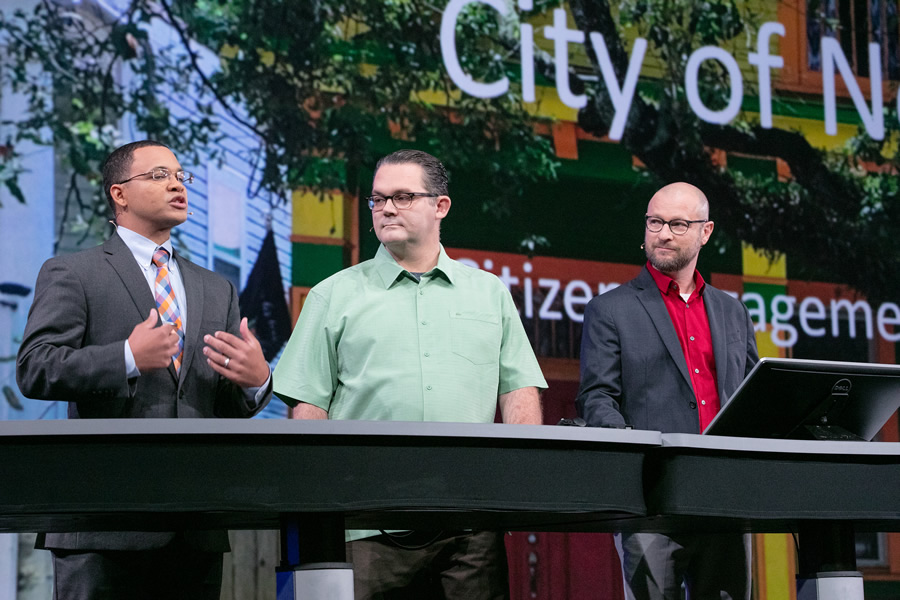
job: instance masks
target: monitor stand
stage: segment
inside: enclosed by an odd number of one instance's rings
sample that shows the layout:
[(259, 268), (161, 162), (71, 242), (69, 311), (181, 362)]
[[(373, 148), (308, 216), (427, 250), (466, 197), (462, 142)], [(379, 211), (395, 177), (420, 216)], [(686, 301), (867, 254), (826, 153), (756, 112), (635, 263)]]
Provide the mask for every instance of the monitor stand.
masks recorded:
[(837, 382), (828, 397), (820, 403), (818, 408), (814, 411), (795, 429), (786, 436), (789, 439), (804, 439), (838, 441), (868, 441), (863, 438), (838, 425), (832, 423), (840, 422), (838, 418), (850, 401), (849, 390), (849, 381), (846, 387), (841, 386), (841, 382)]
[(815, 425), (808, 424), (801, 426), (800, 430), (805, 431), (807, 436), (799, 439), (825, 440), (832, 441), (868, 441), (842, 427), (835, 425)]

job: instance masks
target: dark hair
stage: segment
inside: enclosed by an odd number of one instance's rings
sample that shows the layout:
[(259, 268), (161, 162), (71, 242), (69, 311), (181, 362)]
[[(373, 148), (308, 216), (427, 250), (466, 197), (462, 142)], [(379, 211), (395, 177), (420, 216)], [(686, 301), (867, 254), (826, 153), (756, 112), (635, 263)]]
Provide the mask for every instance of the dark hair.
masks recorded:
[(423, 151), (408, 149), (402, 149), (394, 152), (380, 159), (375, 166), (375, 173), (382, 166), (386, 164), (416, 164), (422, 168), (424, 177), (424, 184), (427, 192), (439, 195), (448, 195), (449, 179), (446, 169), (437, 158)]
[(162, 147), (168, 149), (167, 145), (151, 140), (141, 140), (118, 147), (106, 158), (101, 166), (102, 183), (107, 202), (115, 219), (116, 213), (116, 205), (111, 196), (110, 190), (111, 186), (119, 183), (128, 178), (133, 159), (134, 151), (144, 147)]

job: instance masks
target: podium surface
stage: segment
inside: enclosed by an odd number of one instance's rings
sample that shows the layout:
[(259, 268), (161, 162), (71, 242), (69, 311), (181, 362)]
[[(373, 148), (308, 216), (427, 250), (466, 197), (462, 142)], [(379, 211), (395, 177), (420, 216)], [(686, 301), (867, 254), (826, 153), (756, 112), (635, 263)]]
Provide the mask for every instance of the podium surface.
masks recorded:
[(0, 457), (4, 483), (0, 488), (0, 531), (161, 530), (188, 528), (277, 529), (280, 515), (298, 513), (343, 513), (348, 528), (447, 527), (561, 531), (666, 530), (683, 526), (766, 531), (791, 531), (798, 520), (846, 520), (861, 528), (900, 531), (900, 443), (771, 440), (589, 428), (486, 424), (190, 419), (0, 421)]
[(282, 515), (302, 513), (342, 514), (347, 528), (478, 528), (536, 530), (614, 530), (613, 522), (646, 516), (642, 480), (645, 451), (660, 444), (660, 433), (582, 428), (481, 424), (330, 421), (183, 419), (82, 420), (66, 421), (0, 422), (0, 457), (4, 482), (0, 489), (0, 531), (86, 531), (93, 530), (254, 529), (279, 528)]
[[(800, 532), (800, 572), (855, 571), (852, 543), (853, 529), (900, 530), (900, 443), (773, 440), (589, 428), (479, 424), (341, 421), (136, 419), (0, 422), (0, 532), (216, 529), (280, 529), (288, 565), (343, 560), (343, 529), (480, 529), (550, 531), (715, 531)], [(818, 593), (815, 599), (862, 597), (860, 593)], [(284, 540), (303, 530), (304, 547), (290, 546)], [(836, 548), (834, 552), (820, 553), (818, 547)]]
[(777, 440), (682, 434), (662, 434), (662, 446), (648, 455), (646, 501), (649, 514), (667, 517), (670, 529), (684, 519), (705, 530), (739, 529), (757, 532), (794, 532), (798, 523), (810, 520), (849, 522), (861, 530), (900, 531), (900, 443), (805, 440)]

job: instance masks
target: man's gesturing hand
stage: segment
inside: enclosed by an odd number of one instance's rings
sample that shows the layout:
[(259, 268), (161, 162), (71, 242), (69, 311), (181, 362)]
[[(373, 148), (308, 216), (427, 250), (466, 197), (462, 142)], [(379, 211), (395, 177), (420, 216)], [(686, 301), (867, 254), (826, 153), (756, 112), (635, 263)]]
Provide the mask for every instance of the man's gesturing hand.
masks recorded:
[(174, 325), (170, 323), (164, 323), (158, 327), (159, 317), (158, 310), (153, 308), (147, 319), (135, 326), (128, 338), (128, 343), (138, 369), (141, 373), (168, 367), (173, 357), (178, 351), (179, 337)]
[(240, 337), (223, 331), (218, 331), (213, 335), (206, 335), (203, 340), (207, 345), (204, 349), (204, 353), (207, 357), (207, 361), (215, 371), (243, 388), (254, 387), (261, 387), (269, 377), (269, 367), (265, 359), (259, 343), (249, 328), (246, 317), (241, 320), (240, 327)]

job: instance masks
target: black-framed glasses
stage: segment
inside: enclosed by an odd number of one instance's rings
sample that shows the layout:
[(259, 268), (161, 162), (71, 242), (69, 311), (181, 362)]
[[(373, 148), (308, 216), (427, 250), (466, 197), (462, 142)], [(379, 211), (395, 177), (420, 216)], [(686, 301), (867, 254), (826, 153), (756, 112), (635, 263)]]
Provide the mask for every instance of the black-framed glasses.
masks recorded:
[(382, 210), (388, 200), (391, 200), (397, 209), (404, 209), (408, 208), (416, 198), (423, 197), (436, 197), (440, 194), (435, 194), (423, 192), (415, 192), (411, 193), (405, 192), (386, 196), (382, 195), (372, 195), (367, 198), (369, 208), (374, 212)]
[(668, 225), (672, 233), (676, 235), (684, 235), (690, 228), (691, 224), (698, 223), (706, 223), (709, 219), (697, 220), (692, 220), (676, 219), (667, 221), (657, 217), (647, 215), (645, 218), (647, 230), (653, 233), (657, 233), (661, 231), (664, 225)]
[[(138, 174), (118, 183), (117, 186), (131, 181), (137, 178), (149, 175), (153, 181), (167, 181), (172, 174), (170, 170), (164, 167), (157, 167), (145, 173)], [(193, 173), (183, 170), (179, 170), (174, 173), (176, 180), (182, 183), (188, 184), (192, 184), (194, 177)]]

